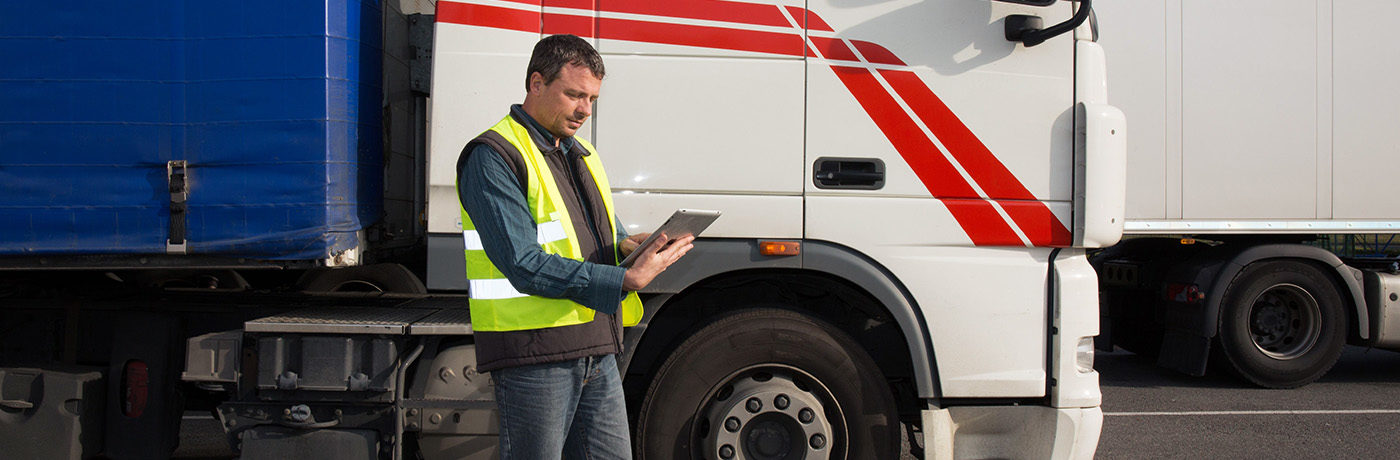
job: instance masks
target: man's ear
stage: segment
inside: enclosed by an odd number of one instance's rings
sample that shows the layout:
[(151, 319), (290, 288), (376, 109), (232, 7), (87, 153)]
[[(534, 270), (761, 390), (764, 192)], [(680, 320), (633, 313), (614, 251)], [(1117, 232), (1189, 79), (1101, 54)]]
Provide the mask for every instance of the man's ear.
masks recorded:
[(541, 90), (546, 86), (543, 75), (538, 72), (532, 72), (529, 78), (528, 93), (535, 93)]

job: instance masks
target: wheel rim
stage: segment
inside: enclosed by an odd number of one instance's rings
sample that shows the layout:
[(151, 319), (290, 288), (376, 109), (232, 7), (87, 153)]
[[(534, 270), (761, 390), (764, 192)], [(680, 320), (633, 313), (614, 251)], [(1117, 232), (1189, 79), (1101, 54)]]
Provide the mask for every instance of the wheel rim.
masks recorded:
[(799, 369), (779, 364), (767, 364), (741, 370), (726, 378), (706, 396), (693, 436), (704, 453), (703, 457), (722, 460), (783, 460), (844, 458), (844, 453), (833, 454), (834, 450), (845, 445), (846, 434), (841, 409), (829, 389), (818, 380)]
[(1296, 285), (1284, 283), (1272, 286), (1260, 293), (1252, 303), (1249, 322), (1251, 339), (1256, 348), (1267, 356), (1282, 360), (1293, 359), (1307, 354), (1316, 344), (1321, 333), (1321, 310), (1315, 298), (1306, 290)]

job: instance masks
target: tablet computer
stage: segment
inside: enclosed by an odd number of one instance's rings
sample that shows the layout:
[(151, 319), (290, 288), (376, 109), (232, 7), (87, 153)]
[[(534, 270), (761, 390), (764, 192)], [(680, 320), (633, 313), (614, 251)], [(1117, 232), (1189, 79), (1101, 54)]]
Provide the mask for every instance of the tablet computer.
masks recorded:
[(721, 212), (712, 210), (679, 209), (664, 223), (654, 231), (625, 259), (619, 265), (625, 267), (630, 267), (641, 253), (641, 249), (650, 246), (660, 234), (664, 233), (672, 240), (690, 235), (697, 236), (720, 216)]

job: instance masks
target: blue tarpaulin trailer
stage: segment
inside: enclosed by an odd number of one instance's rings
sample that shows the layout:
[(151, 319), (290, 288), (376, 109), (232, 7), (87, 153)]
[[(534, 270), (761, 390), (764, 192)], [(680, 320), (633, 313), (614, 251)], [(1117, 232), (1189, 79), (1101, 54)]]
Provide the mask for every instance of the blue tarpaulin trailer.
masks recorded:
[[(0, 255), (165, 254), (184, 239), (183, 253), (282, 260), (317, 260), (361, 246), (362, 231), (381, 217), (384, 174), (381, 69), (381, 5), (370, 1), (283, 2), (279, 1), (196, 2), (167, 0), (147, 2), (78, 2), (59, 6), (41, 2), (11, 2), (0, 17), (0, 223)], [(187, 198), (184, 210), (172, 191), (183, 183)]]

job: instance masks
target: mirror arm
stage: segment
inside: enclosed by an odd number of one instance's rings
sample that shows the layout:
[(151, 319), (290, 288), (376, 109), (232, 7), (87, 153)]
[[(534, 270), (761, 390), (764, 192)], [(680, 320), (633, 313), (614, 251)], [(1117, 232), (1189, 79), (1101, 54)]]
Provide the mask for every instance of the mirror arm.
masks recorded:
[(1033, 47), (1049, 39), (1079, 27), (1088, 19), (1092, 11), (1091, 0), (1079, 0), (1079, 10), (1068, 20), (1062, 23), (1054, 25), (1044, 29), (1024, 28), (1028, 25), (1037, 24), (1039, 18), (1035, 16), (1021, 15), (1007, 16), (1005, 34), (1008, 40), (1021, 42), (1027, 47)]

